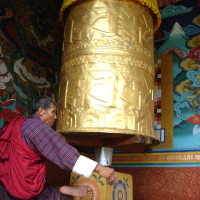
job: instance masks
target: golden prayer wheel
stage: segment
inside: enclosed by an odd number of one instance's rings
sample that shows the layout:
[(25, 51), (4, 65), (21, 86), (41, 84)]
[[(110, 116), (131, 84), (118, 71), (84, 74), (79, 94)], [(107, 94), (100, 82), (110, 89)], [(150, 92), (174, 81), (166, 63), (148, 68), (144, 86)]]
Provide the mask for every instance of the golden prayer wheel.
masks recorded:
[(62, 63), (58, 100), (58, 110), (57, 131), (66, 136), (73, 145), (96, 147), (104, 146), (130, 151), (134, 150), (133, 144), (141, 144), (145, 146), (158, 144), (159, 140), (154, 136), (154, 101), (153, 97), (154, 83), (154, 48), (153, 33), (159, 27), (160, 21), (160, 15), (156, 0), (95, 0), (86, 0), (78, 1), (70, 0), (64, 1), (60, 13), (60, 19), (65, 20)]

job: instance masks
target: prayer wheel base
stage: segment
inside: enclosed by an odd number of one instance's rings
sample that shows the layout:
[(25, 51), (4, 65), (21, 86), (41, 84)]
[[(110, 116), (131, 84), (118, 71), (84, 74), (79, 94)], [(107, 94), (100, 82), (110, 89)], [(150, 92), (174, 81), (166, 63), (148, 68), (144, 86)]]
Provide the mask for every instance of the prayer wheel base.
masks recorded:
[(109, 147), (115, 149), (113, 150), (118, 150), (122, 151), (140, 153), (149, 152), (151, 151), (151, 147), (159, 144), (160, 143), (158, 139), (154, 137), (145, 136), (137, 134), (133, 135), (121, 134), (115, 134), (95, 133), (90, 132), (88, 133), (84, 133), (84, 137), (83, 138), (83, 133), (63, 134), (62, 135), (67, 142), (73, 146), (74, 146), (80, 151), (84, 152), (89, 150), (93, 150), (96, 148), (105, 147)]

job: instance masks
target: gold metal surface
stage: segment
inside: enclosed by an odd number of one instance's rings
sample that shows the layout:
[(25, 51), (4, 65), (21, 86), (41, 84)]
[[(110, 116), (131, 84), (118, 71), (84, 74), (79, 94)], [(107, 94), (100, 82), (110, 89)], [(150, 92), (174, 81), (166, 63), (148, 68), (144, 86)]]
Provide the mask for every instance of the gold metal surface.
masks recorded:
[[(148, 10), (151, 10), (151, 14), (153, 19), (154, 25), (154, 31), (155, 33), (158, 28), (159, 28), (161, 21), (161, 17), (158, 5), (157, 0), (129, 0), (133, 2), (138, 2), (142, 5), (150, 9)], [(63, 0), (61, 8), (59, 14), (59, 20), (62, 21), (63, 21), (64, 12), (65, 12), (67, 8), (76, 2), (80, 2), (84, 0)]]
[(157, 139), (154, 135), (153, 123), (154, 121), (154, 103), (153, 99), (154, 79), (153, 19), (148, 9), (137, 2), (133, 1), (104, 0), (106, 1), (95, 0), (93, 1), (83, 1), (74, 4), (69, 9), (65, 24), (61, 76), (59, 90), (57, 131), (65, 134), (69, 133), (83, 133), (94, 132), (99, 133), (134, 134), (146, 136)]

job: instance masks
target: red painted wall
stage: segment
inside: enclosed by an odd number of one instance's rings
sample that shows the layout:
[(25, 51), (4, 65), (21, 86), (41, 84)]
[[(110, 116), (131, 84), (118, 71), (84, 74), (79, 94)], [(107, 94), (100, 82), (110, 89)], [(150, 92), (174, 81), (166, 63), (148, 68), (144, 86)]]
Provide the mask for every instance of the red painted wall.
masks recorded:
[(133, 168), (116, 168), (117, 171), (120, 172), (131, 174), (133, 178), (133, 192), (134, 200), (200, 200), (200, 168), (198, 167), (158, 167), (135, 167)]

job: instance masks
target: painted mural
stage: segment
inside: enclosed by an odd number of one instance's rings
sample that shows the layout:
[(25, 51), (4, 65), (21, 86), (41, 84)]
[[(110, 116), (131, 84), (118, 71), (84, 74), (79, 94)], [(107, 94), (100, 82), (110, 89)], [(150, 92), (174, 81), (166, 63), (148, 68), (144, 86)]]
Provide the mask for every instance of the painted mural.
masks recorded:
[(173, 148), (178, 149), (200, 149), (200, 0), (191, 0), (189, 1), (182, 1), (172, 5), (168, 5), (164, 7), (160, 8), (162, 19), (162, 23), (160, 28), (155, 35), (155, 57), (173, 53), (173, 80), (174, 90), (173, 99), (174, 103), (173, 132)]
[(42, 94), (55, 97), (56, 99), (60, 66), (62, 39), (62, 29), (60, 23), (58, 23), (58, 14), (62, 1), (46, 0), (41, 1), (37, 0), (32, 0), (28, 1), (24, 0), (17, 1), (7, 0), (0, 0), (0, 126), (1, 128), (5, 120), (8, 121), (17, 116), (28, 115), (30, 112), (33, 99)]
[(184, 0), (157, 0), (159, 8), (160, 7), (168, 5), (182, 1)]
[[(57, 93), (61, 55), (62, 37), (62, 29), (58, 21), (58, 14), (62, 1), (46, 0), (42, 1), (36, 0), (32, 0), (28, 1), (24, 0), (17, 1), (7, 0), (0, 0), (0, 126), (1, 128), (5, 120), (10, 120), (17, 116), (26, 115), (30, 113), (33, 98), (43, 94), (56, 97)], [(158, 0), (159, 5), (162, 18), (162, 23), (160, 28), (155, 35), (155, 57), (168, 54), (173, 54), (174, 113), (173, 121), (174, 125), (174, 149), (200, 149), (200, 88), (200, 16), (200, 0), (189, 0), (191, 1), (178, 0), (174, 1)]]

